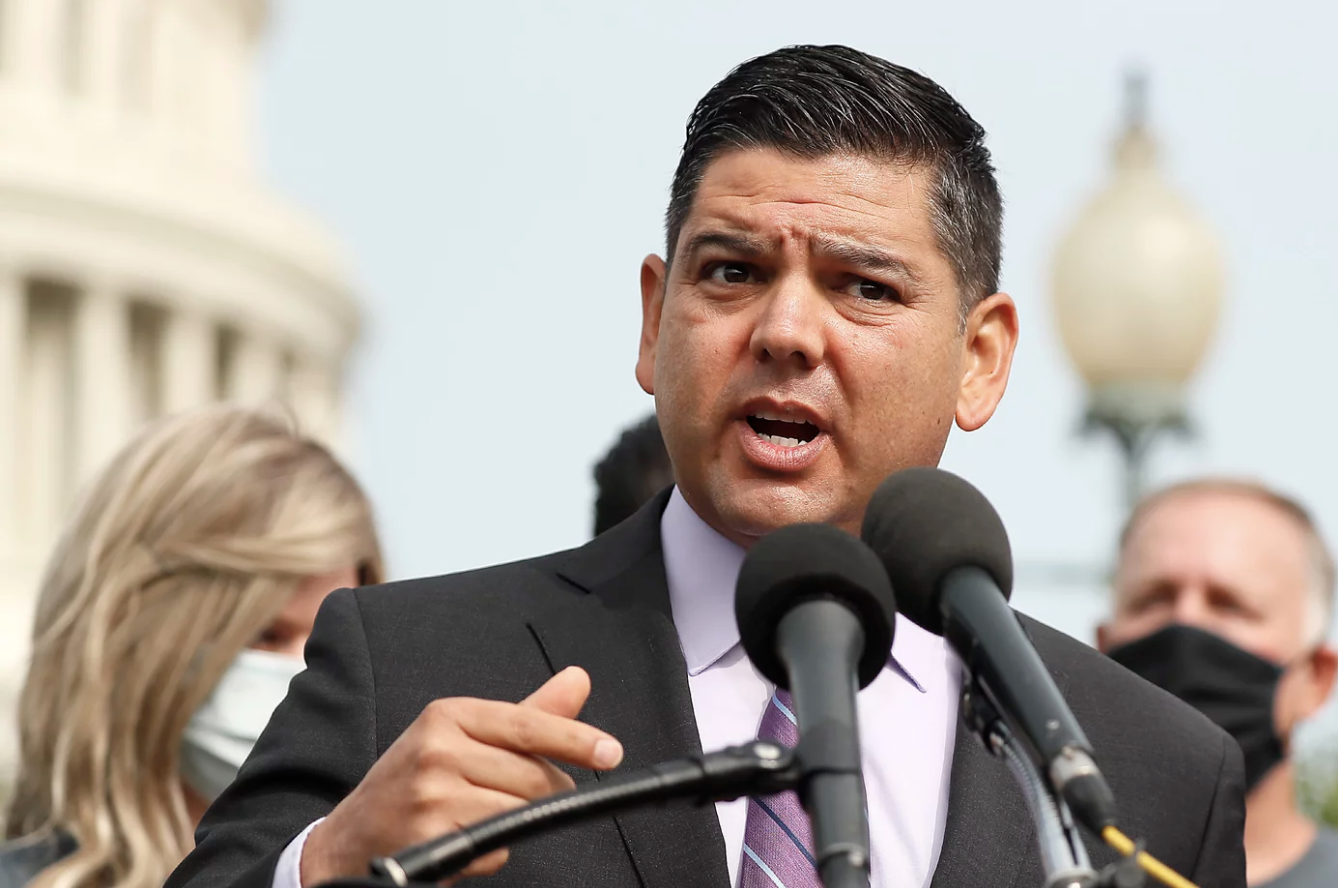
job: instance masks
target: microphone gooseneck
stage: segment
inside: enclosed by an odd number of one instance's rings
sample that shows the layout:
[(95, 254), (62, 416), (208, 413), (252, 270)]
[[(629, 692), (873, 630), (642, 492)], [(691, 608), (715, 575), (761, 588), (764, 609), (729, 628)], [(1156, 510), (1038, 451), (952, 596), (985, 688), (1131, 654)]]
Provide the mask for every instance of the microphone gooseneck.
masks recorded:
[(872, 682), (887, 663), (893, 638), (896, 603), (884, 568), (871, 550), (856, 538), (829, 525), (803, 524), (784, 527), (766, 536), (751, 548), (741, 570), (736, 591), (736, 616), (744, 649), (759, 671), (779, 687), (790, 690), (800, 738), (798, 748), (802, 774), (798, 792), (812, 823), (816, 868), (826, 888), (853, 888), (868, 885), (870, 865), (868, 827), (855, 706), (856, 691)]

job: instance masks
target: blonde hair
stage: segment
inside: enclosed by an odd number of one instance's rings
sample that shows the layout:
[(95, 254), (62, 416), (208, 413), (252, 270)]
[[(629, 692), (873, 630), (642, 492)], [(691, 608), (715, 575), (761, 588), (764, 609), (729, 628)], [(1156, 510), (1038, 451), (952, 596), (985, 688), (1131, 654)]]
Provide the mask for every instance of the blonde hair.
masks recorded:
[(69, 834), (77, 844), (76, 852), (42, 871), (32, 888), (157, 888), (191, 847), (194, 825), (188, 817), (179, 771), (179, 748), (186, 725), (238, 653), (271, 622), (301, 579), (357, 564), (363, 584), (383, 581), (382, 559), (369, 504), (355, 480), (324, 447), (297, 434), (291, 422), (267, 411), (217, 405), (159, 421), (140, 434), (93, 483), (56, 546), (42, 582), (33, 632), (33, 652), (19, 707), (20, 769), (5, 828), (8, 836)]
[(1119, 538), (1119, 547), (1122, 554), (1136, 527), (1156, 505), (1177, 496), (1196, 494), (1219, 494), (1248, 498), (1272, 507), (1292, 520), (1302, 531), (1311, 560), (1312, 582), (1307, 602), (1306, 635), (1302, 642), (1307, 646), (1320, 645), (1327, 636), (1333, 620), (1335, 587), (1335, 564), (1333, 556), (1312, 515), (1300, 502), (1259, 482), (1245, 479), (1222, 477), (1206, 477), (1176, 483), (1148, 495), (1138, 502), (1124, 525)]

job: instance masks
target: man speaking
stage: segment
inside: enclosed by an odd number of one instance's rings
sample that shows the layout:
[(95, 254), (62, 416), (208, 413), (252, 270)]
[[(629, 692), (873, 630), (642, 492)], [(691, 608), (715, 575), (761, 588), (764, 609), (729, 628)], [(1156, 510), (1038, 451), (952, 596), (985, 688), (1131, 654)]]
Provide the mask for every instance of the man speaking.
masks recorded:
[[(733, 588), (747, 546), (777, 526), (822, 521), (857, 533), (872, 491), (893, 470), (938, 463), (952, 423), (969, 432), (988, 421), (1005, 390), (1019, 328), (1013, 299), (998, 290), (1002, 205), (982, 128), (942, 88), (919, 74), (846, 47), (785, 48), (739, 66), (709, 92), (693, 111), (669, 199), (665, 258), (650, 255), (641, 266), (642, 325), (636, 378), (654, 400), (677, 483), (628, 520), (580, 549), (477, 572), (333, 594), (323, 607), (300, 675), (235, 783), (201, 823), (198, 847), (168, 882), (170, 886), (305, 886), (366, 873), (369, 860), (594, 778), (593, 769), (632, 768), (752, 739), (780, 717), (777, 700), (742, 652), (733, 613)], [(942, 640), (899, 618), (891, 658), (858, 700), (875, 887), (994, 888), (1040, 884), (1041, 870), (1024, 801), (1006, 768), (957, 724), (962, 667)], [(1027, 629), (1097, 751), (1129, 832), (1146, 838), (1150, 851), (1203, 886), (1243, 887), (1241, 762), (1238, 748), (1206, 719), (1078, 643), (1028, 620)], [(584, 823), (479, 860), (466, 874), (495, 873), (498, 886), (816, 886), (802, 815), (743, 800), (706, 808), (651, 809)]]

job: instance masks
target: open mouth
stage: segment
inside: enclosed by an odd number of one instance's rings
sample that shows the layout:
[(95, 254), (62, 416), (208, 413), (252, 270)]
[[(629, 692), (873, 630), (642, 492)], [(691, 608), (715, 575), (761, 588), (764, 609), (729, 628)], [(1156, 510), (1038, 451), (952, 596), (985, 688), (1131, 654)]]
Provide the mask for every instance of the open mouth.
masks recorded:
[(813, 423), (805, 421), (789, 421), (764, 412), (747, 416), (747, 423), (760, 437), (774, 445), (793, 448), (812, 442), (820, 434), (820, 430)]

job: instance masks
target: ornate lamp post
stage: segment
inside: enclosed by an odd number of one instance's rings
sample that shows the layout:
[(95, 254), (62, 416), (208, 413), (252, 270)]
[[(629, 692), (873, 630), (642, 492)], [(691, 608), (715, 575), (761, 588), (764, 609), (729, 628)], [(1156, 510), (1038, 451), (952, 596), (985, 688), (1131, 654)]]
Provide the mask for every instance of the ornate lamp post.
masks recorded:
[(1113, 173), (1107, 185), (1085, 207), (1059, 246), (1053, 272), (1054, 307), (1064, 348), (1089, 388), (1085, 432), (1111, 432), (1120, 446), (1125, 462), (1125, 498), (1131, 507), (1142, 493), (1146, 459), (1151, 442), (1163, 431), (1189, 432), (1184, 390), (1210, 344), (1219, 320), (1223, 279), (1222, 263), (1214, 235), (1189, 204), (1162, 179), (1157, 163), (1157, 149), (1145, 122), (1145, 83), (1140, 76), (1128, 78), (1125, 128), (1115, 143)]

